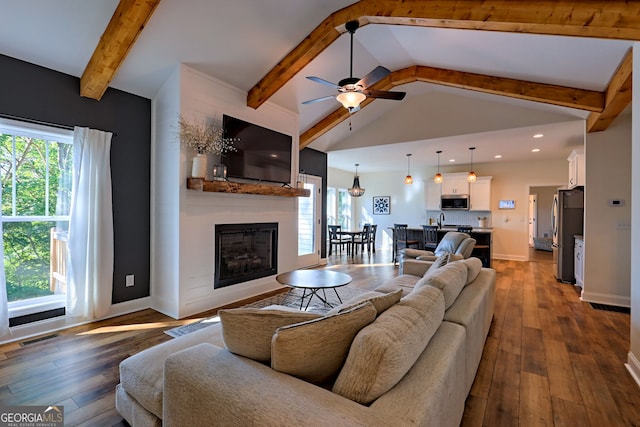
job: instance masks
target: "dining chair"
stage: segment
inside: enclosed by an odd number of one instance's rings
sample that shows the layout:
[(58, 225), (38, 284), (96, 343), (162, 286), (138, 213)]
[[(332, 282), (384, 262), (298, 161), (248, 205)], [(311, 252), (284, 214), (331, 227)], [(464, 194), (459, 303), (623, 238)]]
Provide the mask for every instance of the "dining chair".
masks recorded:
[(408, 224), (394, 224), (394, 232), (393, 236), (394, 240), (394, 254), (393, 260), (394, 266), (397, 265), (397, 261), (398, 255), (400, 249), (408, 248), (412, 246), (419, 248), (420, 242), (419, 240), (412, 239), (408, 239)]
[(340, 233), (341, 229), (341, 225), (328, 225), (329, 237), (329, 255), (333, 254), (333, 247), (335, 246), (339, 251), (341, 255), (341, 253), (343, 246), (346, 246), (348, 253), (351, 242), (351, 238), (344, 238)]
[(437, 247), (438, 241), (438, 226), (434, 225), (423, 225), (423, 245), (425, 250), (433, 250)]
[(371, 224), (368, 223), (363, 225), (363, 229), (361, 233), (353, 237), (353, 246), (352, 250), (354, 255), (357, 254), (357, 247), (360, 246), (363, 254), (364, 254), (364, 249), (366, 244), (368, 254), (370, 251), (370, 244)]
[(376, 224), (372, 224), (371, 226), (370, 243), (373, 253), (375, 253), (376, 252), (375, 247), (376, 238), (377, 230), (377, 226)]

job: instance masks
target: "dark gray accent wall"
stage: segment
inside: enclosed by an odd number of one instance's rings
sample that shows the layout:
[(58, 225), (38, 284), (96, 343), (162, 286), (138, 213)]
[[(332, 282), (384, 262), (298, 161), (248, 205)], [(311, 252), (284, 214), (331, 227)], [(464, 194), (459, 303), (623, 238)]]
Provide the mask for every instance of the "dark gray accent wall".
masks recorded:
[[(327, 217), (326, 213), (327, 183), (327, 171), (328, 167), (327, 162), (327, 154), (317, 150), (309, 148), (305, 148), (299, 152), (299, 172), (307, 174), (322, 177), (323, 183), (321, 202), (322, 202), (321, 237), (321, 242), (326, 242), (327, 236)], [(321, 249), (321, 258), (326, 258), (327, 249), (326, 244), (322, 244)]]
[[(114, 277), (112, 302), (117, 303), (132, 300), (150, 295), (150, 167), (151, 133), (151, 100), (121, 91), (109, 88), (100, 101), (79, 97), (80, 82), (78, 78), (5, 56), (0, 54), (0, 114), (21, 118), (66, 126), (83, 126), (114, 133), (111, 150), (112, 190), (114, 225)], [(125, 287), (125, 277), (128, 273), (135, 275), (135, 287)]]

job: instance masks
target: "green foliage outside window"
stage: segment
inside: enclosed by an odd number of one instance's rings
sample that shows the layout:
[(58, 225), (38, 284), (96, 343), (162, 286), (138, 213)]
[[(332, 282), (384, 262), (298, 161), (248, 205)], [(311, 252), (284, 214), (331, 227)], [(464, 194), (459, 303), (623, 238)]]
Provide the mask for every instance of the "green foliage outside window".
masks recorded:
[(51, 295), (49, 279), (50, 251), (50, 230), (54, 227), (67, 231), (71, 191), (72, 145), (28, 137), (0, 134), (0, 178), (2, 185), (2, 209), (5, 271), (7, 286), (8, 302), (42, 296)]

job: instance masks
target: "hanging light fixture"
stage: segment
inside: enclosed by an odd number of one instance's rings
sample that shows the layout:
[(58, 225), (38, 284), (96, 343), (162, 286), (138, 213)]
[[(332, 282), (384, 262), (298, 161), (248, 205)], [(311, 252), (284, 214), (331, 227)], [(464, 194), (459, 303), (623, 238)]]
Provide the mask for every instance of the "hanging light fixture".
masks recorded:
[(407, 184), (413, 184), (413, 179), (410, 173), (410, 158), (412, 154), (406, 154), (408, 162), (408, 172), (406, 177), (405, 178), (404, 183)]
[(467, 177), (467, 181), (471, 183), (476, 182), (477, 177), (474, 171), (473, 170), (473, 152), (475, 149), (475, 147), (470, 147), (469, 149), (471, 153), (471, 169)]
[(435, 176), (434, 177), (434, 182), (438, 184), (444, 183), (443, 182), (443, 177), (439, 170), (440, 166), (440, 154), (443, 152), (440, 150), (437, 151), (438, 159), (438, 170)]
[(359, 181), (359, 177), (357, 173), (357, 168), (360, 164), (355, 164), (356, 168), (356, 172), (354, 178), (352, 187), (348, 189), (348, 193), (353, 197), (359, 197), (365, 194), (365, 189), (361, 188), (360, 185)]
[(366, 99), (365, 95), (359, 92), (351, 91), (343, 92), (336, 96), (336, 100), (342, 104), (350, 113), (356, 111), (359, 107), (360, 103)]

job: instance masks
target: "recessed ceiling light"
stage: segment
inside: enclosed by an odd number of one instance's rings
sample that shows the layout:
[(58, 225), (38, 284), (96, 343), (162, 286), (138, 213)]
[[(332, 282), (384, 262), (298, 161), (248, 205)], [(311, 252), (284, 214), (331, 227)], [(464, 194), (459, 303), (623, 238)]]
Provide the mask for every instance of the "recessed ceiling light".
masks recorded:
[(449, 162), (455, 162), (455, 159), (451, 158), (453, 159), (449, 159)]
[(503, 155), (498, 154), (493, 157), (497, 159), (502, 158), (502, 156)]
[(538, 134), (533, 135), (533, 138), (542, 138), (544, 135), (540, 133)]
[(535, 148), (530, 151), (534, 152), (538, 152), (542, 151), (538, 148)]

